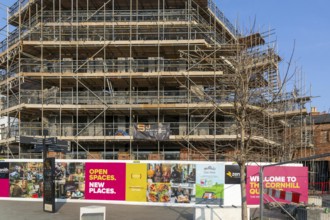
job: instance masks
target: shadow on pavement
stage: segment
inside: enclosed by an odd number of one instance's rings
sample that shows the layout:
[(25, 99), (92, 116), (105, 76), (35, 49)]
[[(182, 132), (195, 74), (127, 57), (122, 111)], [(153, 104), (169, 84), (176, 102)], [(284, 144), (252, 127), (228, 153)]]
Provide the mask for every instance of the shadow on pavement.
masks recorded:
[(179, 220), (179, 219), (186, 220), (193, 220), (194, 218), (194, 213), (191, 213), (192, 208), (182, 209), (183, 208), (179, 209), (178, 209), (174, 207), (168, 207), (168, 209), (179, 214), (178, 218), (176, 219)]
[(62, 207), (67, 203), (65, 202), (56, 202), (55, 207), (56, 212), (59, 212)]

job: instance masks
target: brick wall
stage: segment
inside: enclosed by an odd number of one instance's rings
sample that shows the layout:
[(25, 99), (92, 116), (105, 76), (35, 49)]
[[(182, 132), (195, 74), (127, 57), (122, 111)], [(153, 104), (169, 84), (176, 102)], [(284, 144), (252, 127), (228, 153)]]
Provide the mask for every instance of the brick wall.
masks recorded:
[[(315, 154), (319, 154), (330, 153), (330, 124), (317, 124), (319, 125), (314, 125), (314, 140)], [(325, 159), (329, 161), (330, 161), (330, 157), (329, 157)], [(323, 159), (321, 160), (326, 160), (324, 159)]]

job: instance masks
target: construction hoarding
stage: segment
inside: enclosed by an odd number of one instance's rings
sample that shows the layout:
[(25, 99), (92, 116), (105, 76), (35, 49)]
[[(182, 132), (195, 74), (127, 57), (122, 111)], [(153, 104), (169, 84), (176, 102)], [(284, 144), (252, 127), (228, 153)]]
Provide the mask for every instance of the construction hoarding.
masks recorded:
[[(182, 204), (239, 205), (241, 200), (240, 193), (238, 166), (229, 162), (199, 162), (177, 161), (116, 161), (62, 160), (56, 160), (55, 168), (56, 198), (63, 199), (88, 200), (98, 200), (174, 204)], [(42, 164), (41, 160), (29, 160), (25, 163), (21, 160), (6, 160), (0, 163), (0, 198), (43, 198), (43, 185)], [(272, 176), (265, 174), (265, 187), (279, 186), (286, 183), (288, 187), (282, 187), (283, 190), (298, 190), (303, 202), (307, 196), (307, 187), (308, 179), (306, 167), (291, 167), (275, 168), (268, 171)], [(258, 178), (259, 172), (258, 167), (249, 166), (247, 170), (247, 185), (248, 205), (259, 204), (258, 185)]]

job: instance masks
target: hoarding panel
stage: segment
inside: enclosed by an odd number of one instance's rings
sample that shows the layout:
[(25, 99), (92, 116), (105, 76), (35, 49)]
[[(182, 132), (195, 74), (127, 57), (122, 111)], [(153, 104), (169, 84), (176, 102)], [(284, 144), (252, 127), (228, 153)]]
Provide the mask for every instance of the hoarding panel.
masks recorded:
[(223, 205), (224, 201), (224, 164), (197, 164), (196, 168), (197, 172), (196, 179), (196, 204), (206, 204)]
[[(61, 188), (59, 188), (61, 195), (62, 198), (63, 196), (63, 192), (61, 192), (64, 188), (65, 196), (66, 199), (85, 199), (85, 174), (86, 176), (85, 168), (86, 170), (85, 165), (87, 163), (71, 162), (69, 163), (57, 164), (56, 169), (55, 167), (56, 172), (56, 176), (57, 182)], [(63, 176), (63, 172), (65, 169), (65, 182), (61, 176)], [(61, 186), (64, 182), (64, 187), (63, 187)]]
[(35, 162), (11, 162), (9, 165), (9, 169), (10, 191), (10, 197), (23, 198), (43, 198), (43, 163)]
[(131, 201), (146, 202), (147, 184), (147, 164), (126, 164), (126, 201)]
[(125, 185), (126, 171), (126, 163), (86, 163), (86, 177), (85, 194), (85, 198), (95, 200), (125, 200), (125, 193), (126, 189)]
[(9, 184), (10, 186), (9, 179), (9, 163), (7, 162), (0, 162), (0, 197), (9, 197), (10, 195), (10, 191)]
[[(300, 193), (300, 202), (307, 202), (308, 198), (308, 169), (309, 168), (305, 167), (273, 166), (275, 167), (268, 167), (264, 169), (264, 189), (268, 188), (290, 192), (295, 192)], [(246, 188), (247, 192), (247, 201), (248, 205), (255, 205), (259, 204), (260, 195), (259, 194), (259, 173), (260, 167), (256, 166), (247, 166), (247, 184)], [(276, 199), (277, 201), (282, 202), (288, 203), (290, 202), (280, 199)], [(271, 200), (266, 194), (265, 199)]]
[(240, 167), (237, 165), (226, 165), (225, 168), (225, 184), (240, 184)]

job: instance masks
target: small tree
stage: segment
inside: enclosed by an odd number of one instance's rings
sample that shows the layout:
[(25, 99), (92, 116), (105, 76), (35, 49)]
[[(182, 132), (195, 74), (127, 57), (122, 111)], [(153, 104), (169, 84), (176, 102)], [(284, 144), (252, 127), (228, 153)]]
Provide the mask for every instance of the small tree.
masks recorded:
[[(219, 81), (215, 78), (209, 87), (214, 89), (213, 97), (208, 93), (204, 92), (203, 96), (214, 104), (214, 108), (200, 123), (209, 119), (213, 111), (221, 112), (224, 115), (229, 115), (234, 119), (236, 136), (236, 141), (229, 141), (226, 143), (214, 142), (212, 143), (220, 146), (213, 150), (214, 155), (220, 153), (216, 150), (226, 148), (223, 152), (240, 166), (240, 180), (242, 204), (242, 219), (247, 220), (246, 177), (246, 163), (254, 161), (280, 161), (286, 158), (288, 150), (284, 147), (288, 144), (291, 137), (286, 136), (287, 127), (290, 122), (290, 118), (302, 113), (302, 111), (291, 112), (291, 116), (285, 117), (288, 109), (287, 103), (287, 99), (294, 103), (300, 100), (283, 93), (283, 89), (287, 82), (291, 79), (288, 75), (292, 59), (292, 55), (288, 63), (288, 67), (282, 82), (280, 82), (278, 71), (278, 64), (280, 57), (275, 53), (275, 49), (270, 47), (264, 46), (265, 41), (260, 34), (252, 34), (244, 38), (240, 38), (235, 42), (231, 42), (221, 45), (215, 43), (213, 49), (205, 49), (196, 47), (194, 51), (182, 51), (181, 56), (191, 63), (190, 67), (187, 71), (198, 68), (200, 63), (207, 70), (220, 71), (224, 72)], [(191, 88), (175, 78), (181, 86), (186, 88), (189, 92), (196, 93)], [(187, 140), (188, 145), (197, 151), (199, 149)], [(196, 85), (194, 81), (188, 77), (189, 85)], [(205, 146), (214, 146), (209, 142), (205, 141)], [(217, 127), (221, 127), (224, 125), (218, 124)], [(295, 136), (301, 134), (295, 133)], [(231, 148), (228, 153), (228, 147)]]
[[(293, 143), (289, 140), (301, 140), (301, 129), (299, 128), (288, 136), (287, 129), (292, 121), (291, 119), (298, 115), (302, 120), (304, 116), (301, 110), (305, 105), (299, 105), (299, 109), (295, 111), (291, 111), (292, 116), (286, 116), (286, 111), (296, 103), (309, 101), (309, 99), (298, 99), (294, 97), (293, 93), (284, 94), (283, 89), (286, 84), (291, 79), (288, 75), (292, 59), (292, 55), (288, 63), (288, 68), (283, 81), (280, 82), (278, 74), (278, 63), (280, 59), (273, 48), (259, 49), (250, 49), (262, 42), (259, 34), (256, 34), (246, 38), (237, 45), (236, 56), (231, 62), (235, 68), (235, 72), (233, 76), (234, 109), (231, 113), (235, 119), (237, 124), (237, 143), (234, 147), (235, 154), (233, 158), (240, 167), (240, 179), (242, 203), (242, 211), (241, 216), (243, 220), (247, 220), (246, 177), (246, 163), (256, 161), (266, 161), (271, 162), (276, 160), (281, 161), (286, 160), (290, 149), (285, 148), (285, 142)], [(264, 138), (264, 143), (260, 144), (257, 139), (258, 136)], [(304, 126), (304, 124), (294, 124), (291, 126)], [(296, 143), (295, 149), (299, 148), (300, 144)]]

